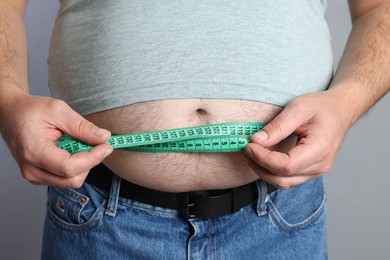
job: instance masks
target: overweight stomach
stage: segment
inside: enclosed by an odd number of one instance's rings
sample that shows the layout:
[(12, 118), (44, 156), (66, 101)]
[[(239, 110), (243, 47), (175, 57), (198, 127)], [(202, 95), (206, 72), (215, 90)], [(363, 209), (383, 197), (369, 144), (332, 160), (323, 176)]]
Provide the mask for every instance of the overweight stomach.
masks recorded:
[[(145, 153), (120, 150), (115, 150), (103, 163), (115, 173), (124, 179), (142, 186), (163, 191), (178, 192), (206, 189), (221, 189), (235, 187), (257, 180), (258, 176), (249, 168), (239, 153)], [(101, 127), (108, 129), (113, 133), (121, 134), (160, 130), (226, 122), (240, 122), (247, 121), (268, 122), (278, 114), (282, 108), (277, 106), (260, 102), (237, 100), (211, 99), (174, 99), (168, 100), (144, 102), (95, 113), (85, 116), (89, 120)], [(296, 138), (290, 137), (273, 148), (275, 150), (286, 152), (296, 144)]]

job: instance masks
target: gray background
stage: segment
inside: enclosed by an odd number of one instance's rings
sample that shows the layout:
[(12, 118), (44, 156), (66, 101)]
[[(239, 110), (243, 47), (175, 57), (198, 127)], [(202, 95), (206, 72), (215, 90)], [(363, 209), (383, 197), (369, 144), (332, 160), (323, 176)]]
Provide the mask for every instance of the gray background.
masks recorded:
[[(390, 182), (390, 165), (387, 160), (390, 160), (390, 95), (387, 95), (365, 116), (351, 129), (340, 151), (332, 169), (326, 176), (328, 199), (328, 215), (329, 259), (390, 259), (390, 228), (388, 224), (390, 217), (390, 209), (388, 200), (385, 192)], [(17, 167), (4, 143), (0, 140), (0, 249), (0, 259), (38, 259), (40, 254), (40, 247), (45, 207), (45, 188), (31, 185), (22, 178)], [(41, 95), (48, 95), (46, 59), (51, 30), (58, 6), (58, 2), (51, 0), (30, 0), (26, 16), (30, 55), (30, 86), (32, 94)], [(351, 26), (346, 0), (328, 0), (328, 9), (327, 16), (333, 40), (335, 64), (338, 63)]]

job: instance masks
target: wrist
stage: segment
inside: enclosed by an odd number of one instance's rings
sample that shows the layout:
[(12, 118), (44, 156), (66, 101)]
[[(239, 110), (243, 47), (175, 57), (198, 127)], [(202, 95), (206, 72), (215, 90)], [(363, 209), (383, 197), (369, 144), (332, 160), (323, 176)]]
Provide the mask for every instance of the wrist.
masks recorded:
[(17, 105), (20, 100), (21, 97), (29, 95), (29, 93), (24, 89), (22, 87), (16, 86), (13, 84), (1, 83), (0, 86), (0, 122), (5, 122), (4, 118), (14, 110), (15, 110), (15, 105)]
[(348, 128), (352, 126), (360, 117), (362, 115), (369, 109), (369, 105), (370, 101), (369, 99), (369, 95), (363, 91), (364, 89), (356, 83), (352, 82), (337, 82), (339, 83), (332, 84), (327, 91), (335, 102), (339, 109), (338, 110), (343, 116)]

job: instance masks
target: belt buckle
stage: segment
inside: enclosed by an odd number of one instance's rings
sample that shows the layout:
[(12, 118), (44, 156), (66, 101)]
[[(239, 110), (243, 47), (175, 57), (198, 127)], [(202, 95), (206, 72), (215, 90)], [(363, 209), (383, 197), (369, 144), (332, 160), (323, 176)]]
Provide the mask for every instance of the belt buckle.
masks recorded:
[(183, 204), (182, 208), (183, 210), (184, 216), (187, 220), (202, 217), (206, 217), (207, 218), (212, 217), (216, 217), (235, 212), (252, 202), (257, 198), (257, 185), (255, 188), (253, 184), (249, 184), (236, 188), (223, 190), (219, 190), (218, 193), (211, 193), (211, 191), (207, 191), (189, 192), (183, 194)]
[[(192, 219), (205, 217), (205, 218), (221, 216), (225, 214), (233, 212), (231, 210), (233, 206), (232, 202), (232, 198), (233, 194), (231, 191), (219, 194), (210, 194), (209, 191), (200, 191), (196, 192), (190, 192), (184, 194), (183, 203), (183, 208), (184, 216), (187, 220)], [(221, 205), (217, 207), (215, 204)]]

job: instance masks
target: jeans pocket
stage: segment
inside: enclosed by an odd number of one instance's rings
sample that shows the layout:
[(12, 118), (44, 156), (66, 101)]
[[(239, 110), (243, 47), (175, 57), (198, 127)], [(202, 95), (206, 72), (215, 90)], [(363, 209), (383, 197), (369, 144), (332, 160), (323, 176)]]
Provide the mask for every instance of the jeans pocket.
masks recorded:
[(90, 185), (85, 183), (80, 189), (73, 189), (54, 187), (48, 187), (47, 214), (48, 218), (56, 225), (64, 229), (76, 231), (85, 231), (98, 225), (104, 213), (106, 199)]
[(272, 219), (277, 225), (280, 228), (285, 231), (291, 231), (303, 229), (314, 223), (325, 213), (326, 199), (322, 178), (321, 177), (295, 187), (285, 190), (278, 190), (270, 194), (267, 203), (267, 207)]

